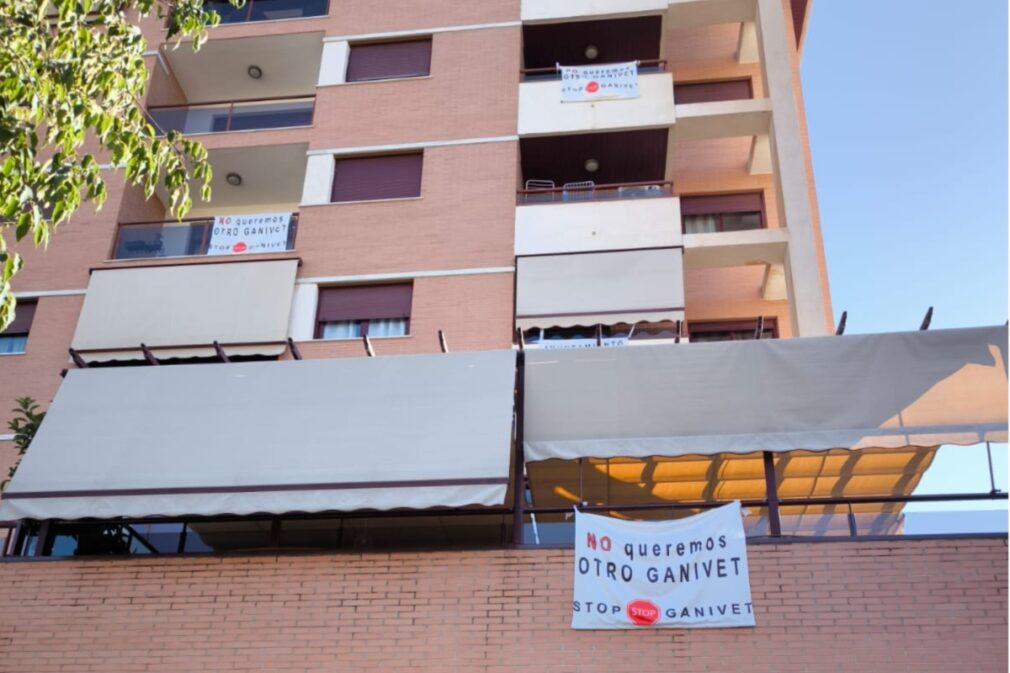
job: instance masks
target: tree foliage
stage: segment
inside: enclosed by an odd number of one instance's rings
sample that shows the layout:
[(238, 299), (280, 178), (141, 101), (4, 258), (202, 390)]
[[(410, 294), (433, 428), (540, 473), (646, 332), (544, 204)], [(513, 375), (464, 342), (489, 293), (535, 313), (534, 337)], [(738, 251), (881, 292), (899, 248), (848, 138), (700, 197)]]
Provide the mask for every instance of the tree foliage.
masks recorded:
[(40, 411), (35, 400), (30, 397), (16, 398), (17, 407), (12, 410), (15, 416), (12, 420), (8, 422), (8, 427), (14, 436), (13, 440), (18, 452), (17, 458), (9, 470), (8, 479), (3, 481), (0, 488), (6, 485), (13, 476), (22, 457), (29, 446), (46, 414), (44, 411)]
[(203, 0), (145, 0), (0, 0), (0, 331), (12, 321), (15, 307), (12, 280), (24, 262), (8, 245), (11, 229), (15, 240), (29, 239), (37, 246), (45, 246), (56, 227), (67, 221), (85, 200), (101, 208), (107, 193), (99, 168), (102, 163), (122, 170), (128, 183), (141, 186), (149, 199), (160, 182), (170, 195), (169, 211), (180, 220), (191, 207), (190, 182), (200, 185), (201, 197), (209, 200), (211, 171), (205, 148), (173, 131), (159, 138), (141, 106), (149, 74), (143, 56), (148, 47), (136, 19), (153, 14), (166, 20), (168, 38), (191, 38), (195, 50), (206, 40), (206, 27), (218, 24), (218, 15), (203, 8)]

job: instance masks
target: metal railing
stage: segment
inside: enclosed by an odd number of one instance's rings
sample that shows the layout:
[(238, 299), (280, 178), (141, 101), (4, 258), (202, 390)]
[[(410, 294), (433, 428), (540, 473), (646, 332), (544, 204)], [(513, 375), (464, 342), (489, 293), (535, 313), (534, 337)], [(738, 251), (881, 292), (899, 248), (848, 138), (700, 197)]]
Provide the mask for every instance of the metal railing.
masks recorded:
[(324, 16), (328, 14), (328, 0), (248, 0), (240, 9), (225, 0), (207, 0), (204, 4), (205, 9), (217, 12), (221, 19), (221, 24), (241, 23), (248, 22)]
[[(118, 260), (190, 256), (200, 256), (208, 254), (214, 222), (213, 218), (195, 218), (178, 221), (158, 221), (120, 224), (118, 228), (112, 258)], [(288, 225), (288, 232), (285, 250), (293, 250), (297, 231), (298, 213), (292, 213)]]
[[(519, 70), (523, 81), (536, 81), (560, 79), (561, 73), (557, 66), (551, 67), (525, 68)], [(638, 74), (647, 74), (665, 72), (667, 63), (666, 59), (647, 59), (638, 61)], [(600, 66), (609, 65), (606, 63), (595, 63), (591, 64), (579, 64), (585, 66)]]
[(147, 111), (150, 120), (160, 135), (172, 130), (188, 134), (284, 128), (311, 125), (313, 121), (315, 96), (282, 97), (229, 101), (219, 101), (180, 106), (150, 106)]
[(673, 196), (673, 181), (641, 181), (592, 185), (585, 183), (571, 183), (557, 187), (534, 187), (517, 190), (517, 201), (519, 205), (565, 202), (666, 197)]
[[(964, 511), (905, 512), (904, 505), (919, 503), (962, 503), (1007, 501), (1007, 494), (1003, 492), (924, 495), (766, 499), (743, 500), (746, 535), (751, 539), (889, 538), (916, 535), (1006, 535), (1006, 509), (984, 509)], [(573, 507), (539, 507), (526, 505), (523, 539), (519, 544), (525, 546), (571, 546), (574, 524), (570, 517)], [(687, 516), (724, 505), (729, 501), (636, 504), (583, 505), (578, 507), (579, 511), (603, 513), (616, 512), (633, 517), (662, 512), (665, 518), (678, 513)], [(958, 518), (953, 525), (951, 515)]]

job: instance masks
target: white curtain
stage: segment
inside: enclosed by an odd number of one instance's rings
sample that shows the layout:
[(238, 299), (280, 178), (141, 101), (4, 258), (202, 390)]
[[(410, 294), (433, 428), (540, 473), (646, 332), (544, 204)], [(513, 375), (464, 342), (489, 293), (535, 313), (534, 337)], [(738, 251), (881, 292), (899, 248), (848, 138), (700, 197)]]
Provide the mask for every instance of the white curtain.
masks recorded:
[(402, 336), (406, 335), (406, 320), (402, 318), (395, 318), (391, 319), (370, 319), (368, 322), (368, 336), (371, 338), (381, 337)]
[(685, 233), (689, 234), (710, 233), (716, 233), (718, 225), (718, 215), (690, 215), (685, 217)]
[(27, 340), (27, 335), (0, 335), (0, 354), (12, 354), (25, 352)]
[(325, 339), (347, 339), (356, 338), (361, 336), (361, 323), (358, 321), (336, 321), (332, 322), (327, 322), (323, 323), (321, 337)]

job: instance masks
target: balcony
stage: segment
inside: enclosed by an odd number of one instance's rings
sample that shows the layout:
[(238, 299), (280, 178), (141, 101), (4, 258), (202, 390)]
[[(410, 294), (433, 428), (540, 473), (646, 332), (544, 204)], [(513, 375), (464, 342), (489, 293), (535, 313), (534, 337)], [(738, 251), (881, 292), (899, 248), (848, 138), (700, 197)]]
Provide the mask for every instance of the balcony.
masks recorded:
[(585, 2), (585, 0), (523, 0), (521, 4), (521, 17), (524, 22), (556, 20), (586, 17), (596, 17), (647, 12), (665, 12), (668, 7), (668, 0), (611, 0), (607, 2)]
[[(165, 128), (181, 128), (193, 133), (203, 133), (258, 128), (275, 128), (311, 124), (313, 101), (322, 57), (323, 33), (315, 31), (209, 40), (197, 53), (190, 48), (173, 49), (161, 45), (161, 66), (154, 68), (147, 101), (149, 110), (161, 110), (166, 119), (157, 119)], [(257, 0), (249, 0), (246, 7), (257, 4)]]
[(314, 95), (309, 97), (250, 100), (206, 103), (182, 106), (153, 106), (148, 110), (151, 120), (160, 134), (173, 130), (188, 134), (216, 133), (310, 126), (313, 118), (315, 99)]
[(226, 222), (227, 218), (253, 220), (261, 216), (251, 215), (222, 218), (219, 223), (220, 231), (215, 231), (216, 218), (205, 218), (177, 221), (133, 223), (119, 225), (112, 259), (119, 260), (268, 252), (279, 252), (293, 250), (297, 231), (298, 213), (292, 213), (287, 220), (279, 223), (273, 222), (263, 225), (277, 230), (257, 237), (258, 243), (239, 241), (225, 247), (223, 239), (241, 238), (224, 229), (259, 226), (254, 223)]
[(261, 21), (267, 21), (325, 16), (328, 12), (328, 0), (247, 0), (243, 7), (237, 8), (225, 0), (208, 0), (204, 5), (205, 9), (212, 10), (218, 13), (221, 18), (221, 24), (231, 24)]
[(649, 130), (527, 138), (520, 140), (522, 182), (517, 194), (515, 249), (517, 255), (530, 255), (679, 246), (682, 238), (679, 199), (674, 196), (673, 183), (665, 179), (668, 136), (666, 128)]
[(526, 136), (655, 127), (667, 127), (673, 125), (676, 120), (673, 99), (673, 82), (671, 73), (641, 73), (638, 79), (639, 97), (632, 99), (605, 100), (581, 103), (561, 103), (561, 81), (557, 79), (542, 81), (525, 81), (520, 84), (519, 99), (518, 130), (520, 136)]
[[(523, 81), (520, 85), (518, 126), (520, 135), (531, 135), (642, 127), (670, 126), (674, 120), (672, 75), (665, 72), (666, 61), (661, 60), (662, 16), (654, 15), (622, 18), (528, 25), (523, 26)], [(625, 64), (638, 63), (638, 96), (633, 98), (571, 102), (562, 103), (562, 84), (557, 66), (604, 66), (608, 64)]]
[(640, 182), (550, 189), (538, 188), (518, 190), (519, 206), (516, 211), (515, 249), (516, 255), (529, 255), (606, 250), (679, 246), (682, 242), (679, 199), (674, 196), (672, 182)]

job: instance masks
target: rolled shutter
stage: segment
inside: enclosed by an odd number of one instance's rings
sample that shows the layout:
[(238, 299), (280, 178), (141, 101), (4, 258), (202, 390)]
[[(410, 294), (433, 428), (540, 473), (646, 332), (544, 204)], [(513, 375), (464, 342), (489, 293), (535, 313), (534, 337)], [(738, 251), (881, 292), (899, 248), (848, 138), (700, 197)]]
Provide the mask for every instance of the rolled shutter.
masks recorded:
[(431, 49), (432, 45), (431, 38), (427, 39), (351, 46), (346, 78), (347, 82), (426, 76), (430, 74)]
[(725, 194), (696, 196), (682, 196), (680, 200), (681, 212), (683, 216), (696, 215), (705, 215), (727, 213), (750, 212), (763, 212), (763, 198), (760, 192), (752, 193)]
[(411, 309), (412, 284), (397, 284), (395, 285), (377, 285), (321, 288), (319, 298), (318, 321), (327, 322), (354, 320), (402, 318), (409, 318)]
[(1, 333), (8, 335), (29, 334), (36, 307), (36, 302), (25, 302), (19, 302), (16, 308), (16, 314), (12, 323)]
[(336, 160), (331, 201), (335, 202), (416, 197), (420, 195), (423, 154), (419, 153), (408, 154), (340, 159)]
[(734, 100), (744, 100), (753, 98), (751, 82), (750, 78), (746, 79), (674, 84), (674, 100), (676, 105), (685, 104)]

